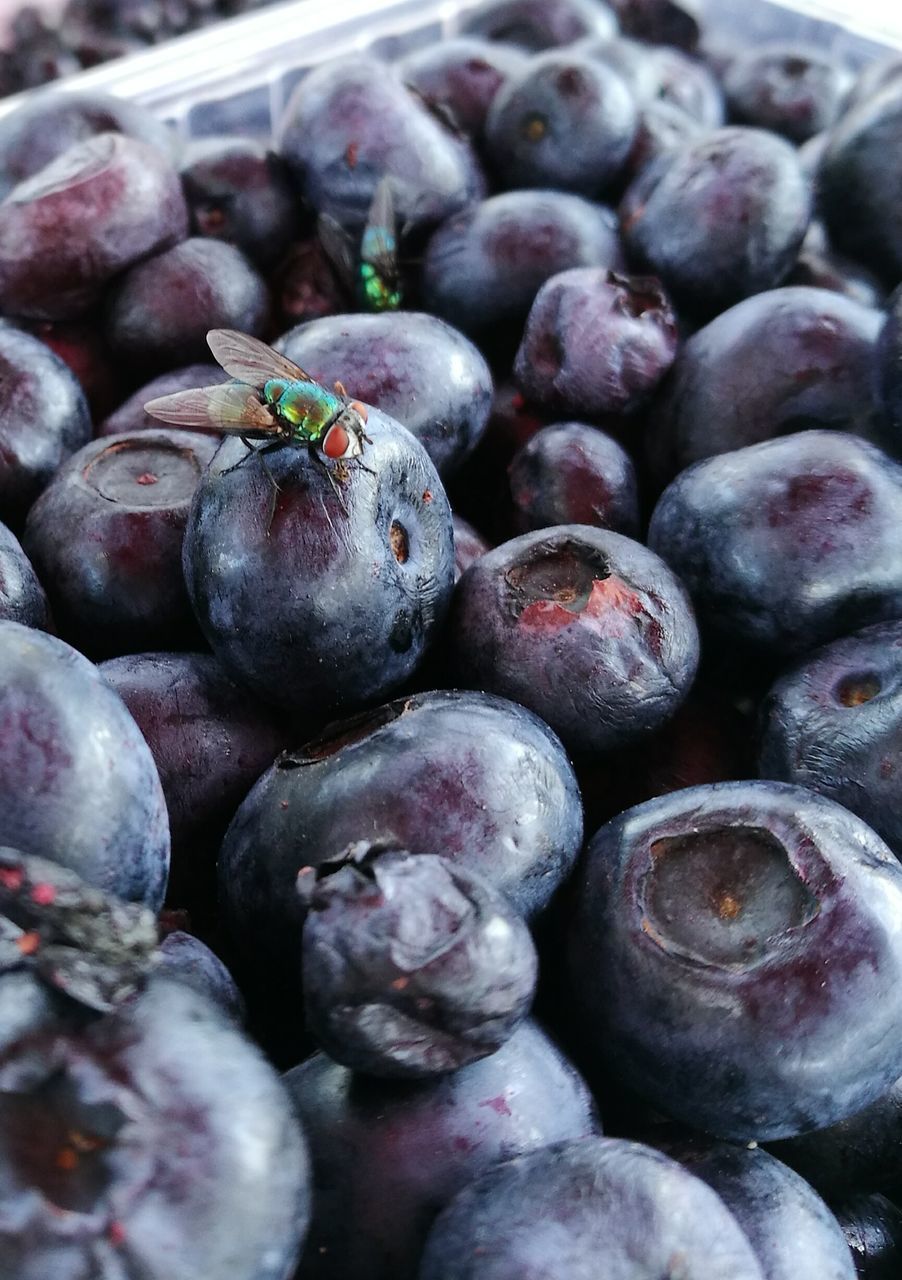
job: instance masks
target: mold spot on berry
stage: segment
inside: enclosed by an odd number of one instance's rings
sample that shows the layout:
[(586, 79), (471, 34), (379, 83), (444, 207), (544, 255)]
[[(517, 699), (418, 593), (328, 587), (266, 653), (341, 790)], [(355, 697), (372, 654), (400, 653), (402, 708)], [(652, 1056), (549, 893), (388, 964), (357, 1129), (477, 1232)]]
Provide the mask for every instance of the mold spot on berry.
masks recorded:
[(848, 708), (854, 708), (870, 701), (881, 692), (881, 682), (878, 675), (872, 672), (850, 674), (842, 677), (835, 687), (834, 694), (837, 702)]

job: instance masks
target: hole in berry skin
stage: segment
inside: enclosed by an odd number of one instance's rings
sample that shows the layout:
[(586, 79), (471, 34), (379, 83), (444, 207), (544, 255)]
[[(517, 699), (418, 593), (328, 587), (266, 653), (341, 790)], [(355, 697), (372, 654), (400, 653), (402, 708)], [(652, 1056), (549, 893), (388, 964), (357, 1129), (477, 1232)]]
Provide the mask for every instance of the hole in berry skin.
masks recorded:
[(65, 1071), (61, 1071), (43, 1080), (29, 1092), (0, 1094), (0, 1149), (23, 1185), (35, 1187), (57, 1210), (74, 1213), (93, 1212), (106, 1193), (113, 1177), (107, 1154), (115, 1144), (117, 1135), (126, 1122), (124, 1114), (111, 1103), (89, 1104), (82, 1100), (75, 1084)]
[(879, 677), (874, 673), (869, 673), (858, 673), (842, 677), (835, 687), (834, 692), (835, 699), (843, 706), (849, 708), (857, 707), (871, 700), (881, 692), (881, 683)]
[(595, 582), (609, 578), (610, 566), (602, 554), (588, 547), (565, 544), (558, 547), (536, 547), (525, 562), (514, 566), (504, 576), (518, 617), (530, 604), (548, 600), (572, 613), (580, 613), (588, 602)]
[(780, 935), (808, 924), (819, 914), (818, 900), (798, 876), (780, 842), (765, 830), (745, 827), (725, 827), (719, 829), (659, 839), (651, 845), (652, 866), (645, 876), (643, 887), (644, 931), (666, 950), (676, 951), (699, 962), (722, 967), (753, 964), (772, 952)]
[(344, 747), (363, 740), (379, 729), (400, 718), (409, 709), (410, 703), (407, 699), (400, 699), (373, 710), (364, 712), (326, 727), (322, 734), (304, 746), (301, 751), (286, 753), (277, 759), (276, 768), (287, 770), (318, 762), (335, 754)]
[(629, 278), (609, 271), (607, 279), (609, 283), (619, 288), (615, 306), (620, 312), (638, 319), (651, 313), (662, 313), (663, 320), (671, 318), (668, 302), (658, 282), (653, 277), (641, 277)]
[(409, 542), (407, 532), (403, 525), (398, 520), (392, 520), (389, 532), (389, 540), (392, 551), (398, 563), (405, 564), (409, 557)]
[(521, 128), (521, 132), (524, 138), (531, 142), (537, 142), (542, 140), (545, 136), (548, 130), (547, 122), (544, 117), (538, 114), (530, 114), (523, 121)]

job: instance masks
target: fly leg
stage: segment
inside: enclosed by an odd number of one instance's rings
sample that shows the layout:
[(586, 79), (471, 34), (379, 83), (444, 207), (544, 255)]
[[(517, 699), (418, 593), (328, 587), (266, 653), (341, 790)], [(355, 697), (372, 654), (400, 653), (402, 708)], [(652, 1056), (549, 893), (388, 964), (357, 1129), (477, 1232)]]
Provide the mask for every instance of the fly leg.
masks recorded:
[(310, 453), (316, 464), (322, 468), (339, 503), (346, 516), (349, 514), (341, 491), (334, 477), (330, 468), (315, 446), (316, 445), (310, 444)]

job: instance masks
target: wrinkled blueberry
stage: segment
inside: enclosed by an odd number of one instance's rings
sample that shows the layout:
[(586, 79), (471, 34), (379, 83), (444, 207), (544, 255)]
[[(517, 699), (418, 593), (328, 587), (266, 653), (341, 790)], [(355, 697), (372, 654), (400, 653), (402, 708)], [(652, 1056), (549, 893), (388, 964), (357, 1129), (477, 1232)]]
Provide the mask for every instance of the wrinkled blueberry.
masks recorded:
[(14, 622), (42, 630), (52, 630), (47, 597), (31, 563), (16, 538), (5, 525), (0, 524), (0, 620)]
[(902, 1267), (902, 1209), (882, 1195), (861, 1195), (844, 1202), (837, 1209), (837, 1216), (852, 1254), (859, 1280), (895, 1280)]
[(544, 54), (530, 60), (521, 73), (512, 75), (496, 95), (486, 121), (486, 150), (497, 174), (508, 187), (554, 188), (594, 197), (611, 188), (627, 161), (637, 130), (638, 118), (634, 98), (620, 76), (598, 61), (563, 51)]
[(227, 376), (219, 365), (202, 363), (175, 369), (159, 375), (123, 401), (100, 425), (97, 431), (98, 436), (132, 434), (138, 431), (160, 430), (160, 421), (145, 412), (144, 405), (153, 399), (178, 392), (228, 381)]
[(525, 1023), (496, 1054), (437, 1080), (418, 1082), (386, 1082), (356, 1076), (319, 1053), (288, 1073), (285, 1079), (306, 1131), (313, 1165), (313, 1214), (301, 1273), (310, 1280), (414, 1280), (423, 1243), (436, 1213), (464, 1186), (500, 1160), (508, 1160), (551, 1143), (590, 1135), (598, 1127), (589, 1093), (576, 1071), (534, 1023)]
[(549, 1276), (674, 1277), (684, 1280), (764, 1280), (764, 1275), (740, 1226), (716, 1194), (679, 1164), (647, 1146), (612, 1138), (591, 1138), (575, 1142), (560, 1142), (502, 1163), (478, 1177), (455, 1197), (430, 1231), (418, 1280), (520, 1280), (528, 1274)]
[(571, 43), (586, 36), (608, 39), (617, 35), (617, 22), (611, 9), (603, 0), (487, 0), (472, 13), (467, 16), (462, 29), (467, 34), (519, 46), (534, 52)]
[(678, 334), (675, 314), (660, 283), (653, 278), (624, 276), (595, 267), (580, 267), (555, 275), (542, 286), (531, 308), (514, 366), (514, 375), (529, 398), (544, 407), (581, 416), (634, 411), (647, 400), (672, 363), (677, 350)]
[(682, 307), (695, 315), (710, 317), (747, 296), (778, 285), (792, 268), (810, 219), (811, 193), (791, 144), (762, 130), (732, 126), (704, 134), (666, 164), (641, 200), (628, 197), (621, 221), (626, 244), (638, 263), (660, 277)]
[(440, 856), (389, 851), (361, 842), (338, 861), (302, 869), (297, 884), (307, 909), (302, 950), (304, 1002), (307, 1024), (319, 1045), (335, 1060), (364, 1073), (386, 1078), (422, 1078), (453, 1071), (496, 1052), (528, 1014), (535, 988), (538, 961), (529, 930), (506, 897), (479, 876)]
[(473, 344), (445, 322), (425, 313), (388, 312), (378, 315), (344, 315), (324, 318), (287, 332), (276, 347), (326, 386), (339, 379), (353, 397), (380, 409), (415, 435), (442, 476), (454, 470), (472, 449), (484, 430), (491, 410), (492, 376), (484, 358)]
[(489, 549), (489, 545), (475, 529), (460, 516), (452, 513), (452, 519), (455, 561), (455, 582), (470, 565)]
[(901, 1073), (902, 1046), (896, 1033), (902, 1000), (902, 868), (876, 834), (846, 809), (800, 788), (771, 782), (730, 782), (682, 790), (627, 811), (596, 833), (581, 869), (570, 932), (569, 973), (578, 1019), (572, 1028), (613, 1071), (661, 1111), (718, 1136), (744, 1141), (782, 1137), (834, 1123), (878, 1098)]
[(61, 319), (80, 314), (96, 301), (111, 278), (144, 257), (173, 245), (187, 235), (188, 215), (178, 175), (160, 151), (146, 143), (117, 134), (104, 133), (72, 147), (33, 176), (19, 183), (0, 204), (0, 308), (4, 313), (42, 319)]
[(160, 945), (161, 971), (166, 977), (185, 983), (216, 1004), (239, 1023), (243, 1020), (243, 1000), (231, 974), (220, 958), (198, 938), (185, 932), (176, 930), (166, 935)]
[(831, 127), (838, 119), (852, 85), (852, 73), (834, 56), (809, 45), (772, 42), (739, 52), (726, 74), (724, 84), (731, 112), (736, 120), (782, 134), (798, 144)]
[(508, 469), (517, 533), (564, 524), (595, 525), (636, 538), (639, 531), (639, 512), (636, 474), (632, 459), (614, 439), (593, 427), (575, 422), (553, 424), (540, 431), (517, 452)]
[(314, 208), (349, 226), (363, 227), (377, 183), (387, 176), (391, 178), (394, 203), (400, 225), (410, 228), (438, 222), (484, 194), (484, 181), (468, 143), (447, 129), (423, 101), (405, 88), (400, 71), (369, 57), (357, 56), (320, 65), (304, 78), (290, 99), (280, 125), (280, 150)]
[(252, 458), (239, 441), (227, 441), (203, 476), (190, 511), (184, 542), (184, 573), (192, 606), (210, 646), (231, 674), (268, 701), (311, 723), (383, 698), (407, 680), (422, 659), (444, 617), (453, 583), (453, 548), (450, 511), (439, 477), (423, 446), (392, 418), (373, 408), (367, 422), (368, 443), (361, 459), (337, 464), (302, 446), (287, 445)]
[(521, 325), (540, 287), (552, 276), (569, 268), (589, 266), (621, 270), (623, 262), (615, 214), (578, 196), (555, 191), (518, 191), (499, 194), (452, 217), (435, 232), (426, 249), (421, 286), (425, 305), (464, 331), (487, 339), (495, 335), (499, 325)]
[(777, 437), (820, 427), (855, 432), (876, 441), (885, 435), (882, 411), (873, 386), (873, 369), (881, 320), (880, 312), (826, 290), (798, 286), (768, 291), (735, 305), (691, 336), (678, 352), (670, 380), (652, 418), (647, 449), (656, 472), (664, 482), (696, 461)]
[(150, 432), (98, 439), (77, 452), (56, 473), (29, 513), (22, 541), (46, 587), (60, 634), (85, 653), (105, 657), (149, 647), (175, 647), (199, 640), (181, 571), (182, 542), (191, 501), (205, 468), (216, 453), (218, 442), (195, 433), (160, 429)]
[(481, 136), (488, 110), (498, 90), (509, 76), (520, 71), (526, 62), (526, 54), (510, 46), (475, 37), (462, 36), (444, 40), (408, 54), (397, 65), (404, 83), (421, 94), (427, 102), (450, 112), (450, 117), (461, 130), (474, 137)]
[(660, 498), (650, 521), (648, 545), (664, 557), (689, 589), (702, 630), (731, 644), (742, 643), (780, 655), (803, 651), (865, 624), (902, 615), (902, 552), (896, 534), (902, 515), (902, 466), (858, 437), (839, 432), (806, 431), (706, 459), (681, 473)]
[(21, 529), (30, 506), (62, 462), (91, 438), (91, 419), (82, 389), (65, 364), (37, 339), (9, 326), (0, 326), (0, 518), (14, 530)]
[(281, 259), (298, 230), (301, 218), (296, 197), (283, 164), (278, 157), (254, 140), (234, 137), (197, 140), (181, 156), (181, 175), (195, 234), (225, 241), (234, 245), (259, 267), (273, 266)]
[(169, 863), (169, 837), (165, 801), (151, 753), (123, 702), (105, 686), (95, 667), (64, 642), (13, 622), (0, 622), (0, 843), (49, 858), (78, 872), (83, 878), (126, 899), (144, 902), (157, 910), (163, 902)]
[(571, 749), (598, 751), (614, 749), (657, 728), (673, 714), (688, 692), (698, 664), (698, 633), (684, 588), (659, 557), (623, 535), (583, 525), (563, 525), (522, 535), (487, 553), (473, 564), (456, 586), (450, 626), (455, 664), (463, 682), (517, 700), (543, 717)]
[(129, 270), (111, 297), (106, 324), (107, 337), (113, 351), (131, 367), (147, 375), (203, 359), (210, 354), (205, 335), (212, 328), (229, 328), (260, 337), (268, 324), (269, 298), (265, 283), (238, 248), (214, 239), (191, 238)]

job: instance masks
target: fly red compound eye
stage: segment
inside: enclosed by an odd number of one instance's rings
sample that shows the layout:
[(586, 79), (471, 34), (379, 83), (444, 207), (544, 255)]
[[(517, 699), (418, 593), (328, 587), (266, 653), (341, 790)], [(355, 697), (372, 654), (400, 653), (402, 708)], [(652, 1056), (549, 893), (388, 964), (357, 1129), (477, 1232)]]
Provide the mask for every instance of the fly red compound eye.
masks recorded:
[(367, 409), (365, 405), (358, 401), (352, 401), (349, 406), (351, 410), (355, 411), (362, 421), (362, 422), (367, 423)]
[(351, 438), (349, 433), (343, 426), (335, 425), (328, 432), (323, 443), (323, 451), (326, 457), (334, 460), (344, 458), (348, 453), (351, 446)]

